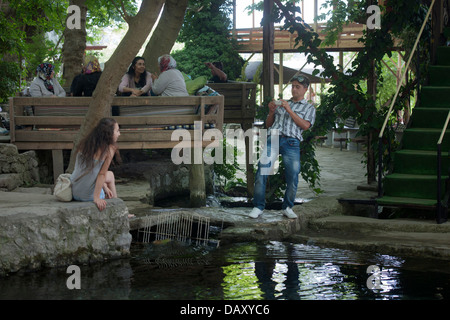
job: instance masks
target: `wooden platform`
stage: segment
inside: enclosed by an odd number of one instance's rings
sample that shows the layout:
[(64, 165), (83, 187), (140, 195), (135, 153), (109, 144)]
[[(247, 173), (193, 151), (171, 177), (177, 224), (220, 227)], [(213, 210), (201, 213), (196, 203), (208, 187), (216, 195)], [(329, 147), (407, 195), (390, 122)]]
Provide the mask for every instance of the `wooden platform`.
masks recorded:
[[(328, 51), (358, 51), (362, 49), (362, 44), (357, 40), (363, 36), (363, 32), (366, 28), (366, 24), (351, 23), (343, 27), (343, 30), (340, 34), (338, 39), (334, 45), (323, 47)], [(236, 39), (239, 45), (237, 51), (243, 53), (262, 52), (263, 44), (263, 27), (259, 28), (252, 28), (238, 29), (230, 31), (230, 37)], [(280, 27), (275, 27), (274, 34), (274, 52), (298, 52), (298, 46), (295, 46), (296, 33), (292, 34), (286, 30), (281, 30)], [(325, 35), (324, 30), (326, 26), (326, 22), (318, 25), (318, 33), (321, 40), (325, 40)], [(399, 42), (395, 40), (395, 46), (391, 49), (395, 50), (399, 48)]]

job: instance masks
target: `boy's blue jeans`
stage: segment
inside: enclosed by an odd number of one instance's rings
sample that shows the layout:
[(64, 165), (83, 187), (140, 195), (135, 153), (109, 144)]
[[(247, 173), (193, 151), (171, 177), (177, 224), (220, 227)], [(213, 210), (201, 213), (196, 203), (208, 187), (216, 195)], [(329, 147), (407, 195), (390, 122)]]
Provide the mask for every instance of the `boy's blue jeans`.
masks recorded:
[[(293, 207), (297, 191), (299, 173), (301, 168), (300, 157), (300, 142), (298, 139), (284, 136), (279, 136), (279, 152), (276, 147), (272, 147), (273, 144), (272, 137), (268, 138), (266, 147), (261, 156), (258, 165), (258, 169), (256, 174), (255, 181), (253, 205), (261, 210), (265, 209), (265, 198), (266, 184), (268, 176), (272, 174), (275, 162), (278, 158), (279, 153), (282, 155), (285, 171), (286, 189), (282, 206), (282, 209), (291, 208)], [(277, 136), (273, 136), (274, 140)]]

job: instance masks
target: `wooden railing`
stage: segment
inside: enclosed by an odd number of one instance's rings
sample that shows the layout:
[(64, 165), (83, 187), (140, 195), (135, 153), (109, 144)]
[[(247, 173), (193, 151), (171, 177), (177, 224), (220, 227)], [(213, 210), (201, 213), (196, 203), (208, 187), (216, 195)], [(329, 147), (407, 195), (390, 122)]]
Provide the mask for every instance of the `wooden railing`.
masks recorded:
[[(344, 26), (335, 44), (323, 47), (330, 51), (356, 51), (361, 48), (363, 44), (357, 40), (363, 36), (363, 31), (366, 27), (365, 24), (351, 23)], [(230, 31), (230, 37), (236, 39), (239, 45), (238, 52), (261, 52), (263, 43), (263, 28), (246, 28), (244, 29), (236, 29)], [(275, 27), (274, 34), (274, 50), (288, 52), (297, 51), (295, 43), (296, 34), (291, 34), (288, 30), (283, 30), (279, 27)], [(321, 40), (325, 40), (325, 35), (324, 30), (326, 26), (326, 23), (317, 24), (317, 31)], [(398, 46), (397, 41), (395, 46)]]
[(246, 123), (253, 123), (255, 116), (256, 108), (255, 110), (256, 102), (256, 83), (246, 82), (229, 82), (225, 83), (208, 83), (207, 85), (220, 94), (224, 96), (224, 123), (239, 123), (244, 125)]

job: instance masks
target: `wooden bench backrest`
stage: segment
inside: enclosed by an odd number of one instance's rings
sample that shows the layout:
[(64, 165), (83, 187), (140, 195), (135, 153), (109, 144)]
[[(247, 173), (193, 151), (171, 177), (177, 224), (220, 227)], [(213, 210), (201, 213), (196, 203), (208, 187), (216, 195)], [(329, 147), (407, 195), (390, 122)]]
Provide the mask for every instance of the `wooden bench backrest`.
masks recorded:
[(250, 119), (254, 122), (256, 99), (256, 84), (249, 82), (229, 82), (225, 83), (208, 83), (207, 85), (225, 97), (224, 104), (225, 105), (224, 112), (224, 123), (240, 123), (242, 119)]
[[(221, 131), (223, 125), (224, 97), (220, 96), (158, 97), (115, 97), (111, 106), (120, 106), (120, 108), (135, 108), (139, 106), (151, 109), (153, 105), (169, 109), (184, 106), (191, 106), (193, 109), (199, 107), (198, 113), (179, 115), (175, 114), (143, 116), (114, 116), (123, 129), (118, 143), (120, 148), (127, 149), (171, 148), (179, 143), (171, 139), (174, 126), (191, 125), (196, 121), (200, 121), (204, 124), (212, 124)], [(11, 140), (19, 149), (26, 150), (46, 149), (50, 150), (71, 149), (76, 135), (87, 113), (88, 107), (92, 98), (86, 97), (46, 98), (12, 97), (10, 101), (11, 135)], [(36, 111), (34, 116), (24, 116), (25, 106), (33, 106)], [(205, 115), (205, 109), (209, 106), (213, 106), (213, 112)], [(25, 128), (17, 131), (16, 126)], [(111, 116), (111, 110), (108, 110), (107, 116)]]

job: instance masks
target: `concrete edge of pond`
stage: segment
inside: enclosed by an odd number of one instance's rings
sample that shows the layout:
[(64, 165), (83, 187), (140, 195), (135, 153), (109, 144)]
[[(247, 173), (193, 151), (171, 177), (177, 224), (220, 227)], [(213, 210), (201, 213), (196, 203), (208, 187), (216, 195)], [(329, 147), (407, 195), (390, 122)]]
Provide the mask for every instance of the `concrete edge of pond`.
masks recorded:
[[(212, 224), (223, 227), (218, 237), (221, 244), (251, 241), (290, 241), (298, 243), (314, 244), (320, 246), (333, 247), (386, 254), (450, 260), (450, 223), (437, 224), (434, 220), (410, 219), (397, 218), (393, 219), (375, 219), (368, 216), (374, 207), (370, 205), (351, 205), (339, 203), (338, 197), (316, 197), (318, 198), (293, 207), (294, 212), (298, 215), (298, 219), (287, 219), (279, 210), (265, 210), (262, 216), (254, 219), (247, 216), (252, 209), (247, 207), (237, 208), (209, 207), (199, 208), (150, 208), (136, 202), (127, 204), (131, 212), (136, 214), (136, 218), (130, 220), (130, 230), (136, 230), (143, 227), (142, 217), (146, 215), (161, 214), (165, 212), (183, 212), (201, 215), (209, 217)], [(361, 191), (354, 195), (361, 197)]]
[[(298, 215), (298, 219), (289, 219), (283, 216), (280, 210), (265, 210), (263, 215), (255, 220), (247, 216), (252, 209), (248, 207), (229, 208), (219, 207), (187, 208), (160, 208), (152, 207), (138, 200), (139, 196), (121, 198), (128, 209), (136, 217), (129, 219), (129, 230), (133, 232), (143, 227), (143, 217), (156, 214), (163, 214), (167, 212), (183, 212), (205, 216), (210, 218), (212, 224), (220, 227), (221, 231), (218, 237), (222, 245), (239, 242), (254, 241), (291, 241), (297, 243), (306, 243), (320, 246), (359, 250), (384, 254), (404, 255), (423, 258), (434, 258), (444, 260), (450, 260), (450, 223), (437, 224), (434, 220), (402, 219), (377, 219), (361, 216), (373, 210), (373, 206), (360, 205), (356, 208), (347, 204), (340, 204), (337, 196), (321, 196), (300, 205), (294, 206), (293, 210)], [(31, 192), (34, 196), (27, 196), (27, 213), (32, 217), (35, 208), (39, 208), (40, 199), (38, 193), (42, 193), (44, 198), (49, 195), (38, 188), (32, 188), (20, 192)], [(364, 194), (359, 191), (353, 195), (345, 195), (351, 197), (370, 197), (373, 193)], [(0, 205), (3, 212), (8, 206)], [(17, 193), (7, 193), (17, 197)], [(52, 202), (58, 206), (62, 203)]]

